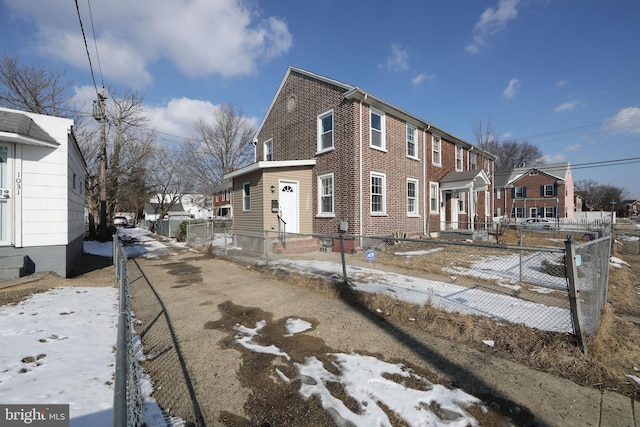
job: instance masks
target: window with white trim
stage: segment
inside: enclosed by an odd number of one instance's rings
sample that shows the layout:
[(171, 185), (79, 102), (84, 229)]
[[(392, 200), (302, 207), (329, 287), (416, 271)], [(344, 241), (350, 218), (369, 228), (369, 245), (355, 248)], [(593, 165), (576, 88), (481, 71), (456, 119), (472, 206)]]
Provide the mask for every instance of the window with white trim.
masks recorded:
[(386, 213), (386, 175), (381, 173), (371, 172), (371, 180), (370, 178), (371, 186), (371, 214), (376, 215), (381, 215)]
[(486, 158), (484, 160), (484, 169), (487, 174), (490, 174), (490, 160)]
[(270, 139), (264, 142), (264, 160), (267, 161), (272, 161), (273, 159), (273, 141), (274, 140)]
[(459, 212), (463, 213), (466, 212), (466, 192), (459, 192), (458, 194)]
[(439, 211), (439, 183), (434, 182), (430, 182), (430, 212), (432, 213), (436, 213), (436, 215)]
[(414, 127), (407, 124), (406, 130), (407, 136), (406, 134), (407, 142), (407, 156), (413, 158), (418, 158), (417, 149), (417, 129)]
[(494, 199), (501, 199), (501, 190), (497, 188), (493, 188), (493, 194)]
[(330, 173), (324, 175), (318, 176), (318, 216), (334, 216), (334, 173)]
[(554, 194), (554, 185), (552, 184), (548, 185), (544, 185), (543, 194), (544, 192), (543, 196), (553, 196)]
[(514, 197), (517, 198), (524, 198), (526, 193), (525, 187), (521, 187), (523, 186), (519, 187), (515, 187), (514, 192)]
[(512, 208), (511, 215), (511, 217), (520, 218), (524, 218), (524, 212), (525, 214), (524, 207), (515, 207), (517, 208)]
[(441, 166), (442, 162), (441, 155), (441, 138), (437, 136), (433, 135), (432, 136), (432, 163), (437, 166)]
[(249, 211), (250, 209), (250, 183), (248, 182), (243, 184), (243, 211)]
[(455, 158), (455, 167), (456, 171), (462, 171), (463, 169), (463, 155), (464, 151), (462, 146), (460, 146), (456, 145), (455, 150), (456, 155)]
[(320, 152), (329, 150), (334, 148), (334, 130), (333, 110), (331, 110), (318, 116), (318, 146), (317, 151)]
[(545, 207), (544, 210), (544, 216), (547, 218), (554, 218), (556, 215), (556, 208), (554, 207)]
[(385, 150), (385, 115), (377, 110), (371, 109), (370, 116), (370, 146), (378, 149)]
[(407, 214), (410, 216), (414, 216), (418, 215), (418, 181), (414, 179), (407, 178)]
[(469, 154), (470, 160), (470, 170), (477, 170), (478, 157), (477, 154), (473, 152)]

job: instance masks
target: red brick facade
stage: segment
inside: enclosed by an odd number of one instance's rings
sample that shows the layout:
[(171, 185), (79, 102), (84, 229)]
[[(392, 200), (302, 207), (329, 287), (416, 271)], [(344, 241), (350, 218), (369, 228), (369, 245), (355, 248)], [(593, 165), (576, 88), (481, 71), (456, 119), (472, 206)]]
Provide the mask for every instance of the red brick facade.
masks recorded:
[[(456, 170), (456, 145), (463, 147), (462, 171), (470, 170), (470, 152), (474, 147), (423, 121), (350, 86), (302, 70), (290, 68), (255, 138), (256, 161), (265, 161), (265, 142), (272, 141), (271, 161), (315, 159), (316, 164), (313, 170), (312, 198), (318, 201), (318, 177), (333, 173), (333, 215), (318, 215), (319, 202), (313, 203), (313, 229), (315, 233), (336, 233), (340, 221), (348, 221), (348, 234), (386, 235), (395, 232), (413, 236), (440, 231), (443, 218), (441, 203), (444, 192), (438, 191), (438, 213), (430, 213), (430, 182), (437, 183), (448, 173)], [(333, 111), (333, 149), (319, 150), (318, 135), (319, 131), (318, 116)], [(371, 147), (371, 109), (382, 116), (384, 148)], [(383, 212), (372, 212), (372, 174), (384, 182)], [(477, 199), (474, 208), (476, 220), (490, 218), (492, 208), (489, 197), (489, 210), (485, 209), (485, 188), (474, 196), (469, 193), (468, 199)], [(432, 138), (435, 133), (441, 138), (441, 166), (433, 165)], [(414, 129), (415, 156), (407, 155), (407, 125)], [(459, 224), (466, 223), (471, 220), (468, 209), (456, 217)], [(410, 199), (416, 211), (409, 212), (408, 186), (415, 191), (415, 197)], [(484, 157), (478, 152), (478, 170), (484, 167)], [(485, 152), (490, 169), (493, 157)], [(492, 189), (490, 183), (486, 190), (491, 194)], [(491, 169), (486, 174), (491, 177)]]

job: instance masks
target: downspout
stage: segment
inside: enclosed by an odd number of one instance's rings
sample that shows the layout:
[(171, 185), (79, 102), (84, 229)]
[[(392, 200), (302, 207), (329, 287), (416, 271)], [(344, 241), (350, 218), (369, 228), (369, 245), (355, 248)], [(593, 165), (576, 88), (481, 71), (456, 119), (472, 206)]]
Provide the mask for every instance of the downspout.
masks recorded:
[[(364, 232), (363, 225), (363, 182), (362, 184), (363, 176), (363, 122), (362, 118), (363, 104), (361, 99), (359, 105), (359, 235), (362, 236)], [(362, 240), (359, 245), (362, 246)]]
[(428, 233), (429, 213), (427, 211), (426, 197), (427, 193), (426, 166), (427, 162), (426, 139), (426, 130), (423, 130), (423, 177), (422, 175), (423, 183), (423, 213), (424, 217), (423, 226), (423, 234), (427, 237)]

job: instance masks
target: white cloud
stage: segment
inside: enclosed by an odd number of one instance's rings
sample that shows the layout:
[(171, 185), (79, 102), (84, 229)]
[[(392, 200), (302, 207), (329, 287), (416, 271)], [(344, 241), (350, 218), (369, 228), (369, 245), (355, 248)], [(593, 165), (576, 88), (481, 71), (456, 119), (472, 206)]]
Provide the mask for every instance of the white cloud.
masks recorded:
[(416, 85), (420, 85), (423, 81), (427, 81), (429, 82), (433, 81), (436, 77), (436, 74), (433, 74), (421, 73), (417, 75), (411, 80), (412, 84)]
[(563, 153), (559, 153), (552, 156), (548, 155), (546, 155), (542, 156), (542, 159), (545, 164), (552, 164), (562, 162), (566, 159)]
[[(91, 20), (86, 3), (79, 5), (94, 70), (97, 74), (100, 66), (106, 78), (138, 89), (152, 83), (151, 67), (163, 61), (180, 70), (185, 76), (202, 76), (217, 75), (228, 77), (247, 75), (255, 72), (260, 62), (283, 55), (291, 48), (293, 41), (286, 22), (274, 17), (264, 17), (254, 3), (240, 0), (193, 0), (186, 2), (163, 2), (161, 7), (153, 0), (112, 0), (108, 2), (91, 2)], [(88, 69), (88, 62), (75, 7), (71, 2), (60, 3), (47, 0), (6, 0), (7, 6), (16, 17), (31, 21), (37, 29), (37, 51), (57, 58), (78, 68)], [(99, 64), (93, 40), (93, 28), (97, 39)]]
[(507, 86), (503, 92), (503, 96), (510, 99), (517, 95), (519, 92), (521, 84), (519, 79), (514, 78), (509, 81), (509, 82)]
[(574, 101), (566, 102), (564, 103), (559, 105), (554, 108), (553, 107), (553, 112), (557, 113), (562, 112), (572, 111), (577, 105), (579, 101)]
[(618, 111), (618, 113), (613, 117), (605, 120), (602, 126), (604, 130), (612, 132), (623, 133), (640, 134), (640, 107), (627, 107)]
[(582, 148), (582, 144), (577, 143), (566, 147), (565, 150), (565, 151), (570, 152), (574, 152), (578, 151)]
[(556, 87), (561, 87), (569, 84), (570, 82), (567, 80), (561, 80), (556, 83)]
[(384, 64), (380, 64), (380, 67), (385, 67), (391, 69), (395, 71), (404, 71), (409, 69), (408, 61), (409, 55), (408, 50), (404, 48), (398, 44), (392, 44), (391, 47), (392, 53), (391, 55)]
[(517, 7), (520, 0), (499, 0), (498, 4), (496, 9), (488, 8), (484, 11), (475, 25), (473, 33), (473, 41), (465, 48), (468, 53), (476, 54), (480, 53), (481, 49), (488, 46), (488, 38), (493, 35), (506, 28), (507, 23), (517, 17)]

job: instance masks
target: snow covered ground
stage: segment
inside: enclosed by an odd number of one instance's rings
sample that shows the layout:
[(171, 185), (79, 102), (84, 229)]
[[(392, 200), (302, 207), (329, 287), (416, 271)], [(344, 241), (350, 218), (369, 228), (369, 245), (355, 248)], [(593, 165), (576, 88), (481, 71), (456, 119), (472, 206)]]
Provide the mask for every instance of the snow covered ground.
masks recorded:
[[(0, 355), (0, 402), (24, 404), (70, 404), (71, 426), (110, 426), (113, 406), (113, 383), (118, 302), (116, 288), (75, 287), (54, 289), (31, 297), (15, 305), (0, 306), (0, 339), (3, 349)], [(373, 425), (373, 419), (380, 420), (376, 404), (370, 403), (371, 412), (355, 415), (327, 392), (326, 381), (343, 383), (348, 393), (358, 401), (367, 396), (401, 412), (409, 425), (422, 425), (435, 421), (423, 405), (415, 405), (411, 402), (433, 402), (458, 414), (461, 425), (473, 425), (474, 421), (464, 408), (479, 401), (461, 391), (435, 386), (428, 392), (421, 392), (398, 385), (385, 383), (384, 373), (410, 376), (415, 375), (400, 365), (388, 364), (371, 357), (355, 354), (335, 354), (341, 374), (329, 373), (314, 357), (297, 366), (299, 374), (314, 379), (300, 391), (304, 397), (317, 396), (332, 413), (357, 425)], [(350, 266), (348, 272), (350, 280), (360, 291), (388, 293), (399, 299), (422, 304), (428, 301), (446, 310), (484, 315), (510, 322), (525, 322), (535, 328), (566, 332), (570, 326), (570, 314), (564, 310), (436, 281), (416, 281), (410, 277)], [(129, 256), (157, 257), (175, 251), (176, 243), (154, 240), (145, 229), (122, 229), (127, 244), (125, 250)], [(341, 275), (341, 265), (329, 262), (281, 260), (281, 266), (306, 274)], [(274, 353), (287, 358), (279, 349), (257, 345), (253, 339), (264, 325), (258, 324), (253, 328), (237, 326), (237, 342), (253, 351)], [(147, 422), (150, 427), (164, 425), (163, 417), (152, 399), (148, 398), (145, 405)], [(85, 252), (110, 257), (112, 253), (111, 243), (85, 242)], [(293, 318), (290, 323), (290, 334), (304, 333), (306, 326)], [(538, 315), (524, 319), (518, 316), (525, 310)], [(149, 396), (153, 389), (149, 379), (143, 384)], [(612, 259), (613, 264), (621, 265), (620, 260)], [(278, 373), (283, 381), (291, 380)], [(376, 377), (377, 381), (371, 381), (372, 372)]]

